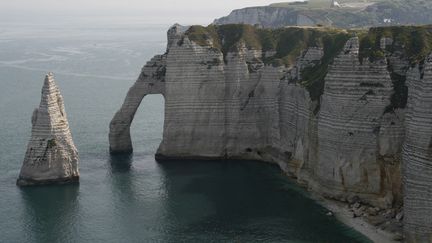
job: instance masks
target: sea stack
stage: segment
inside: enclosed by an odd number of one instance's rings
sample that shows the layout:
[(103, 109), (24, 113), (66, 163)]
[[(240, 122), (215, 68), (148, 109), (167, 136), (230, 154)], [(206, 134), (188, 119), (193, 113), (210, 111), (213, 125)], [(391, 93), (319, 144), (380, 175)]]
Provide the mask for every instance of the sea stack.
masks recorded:
[(63, 99), (56, 84), (52, 73), (48, 73), (45, 78), (44, 84), (42, 90), (42, 95), (39, 107), (34, 110), (32, 117), (32, 132), (21, 171), (17, 183), (18, 186), (26, 186), (52, 184), (60, 184), (74, 182), (78, 182), (79, 178), (78, 161), (78, 153), (73, 141), (63, 103)]

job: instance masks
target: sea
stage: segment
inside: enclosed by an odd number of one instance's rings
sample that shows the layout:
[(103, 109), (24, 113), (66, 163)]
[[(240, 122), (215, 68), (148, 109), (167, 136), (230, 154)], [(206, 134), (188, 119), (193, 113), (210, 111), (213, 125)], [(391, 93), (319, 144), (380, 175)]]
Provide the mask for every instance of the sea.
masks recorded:
[[(149, 23), (139, 18), (89, 18), (83, 17), (58, 21), (18, 21), (0, 22), (0, 242), (10, 243), (37, 242), (43, 243), (60, 242), (111, 242), (115, 243), (154, 242), (324, 242), (332, 243), (370, 242), (366, 237), (329, 216), (326, 210), (310, 198), (308, 194), (282, 173), (278, 167), (269, 164), (253, 162), (227, 162), (181, 161), (166, 163), (156, 163), (154, 155), (162, 138), (164, 114), (164, 98), (160, 95), (152, 95), (145, 97), (131, 127), (134, 151), (132, 156), (110, 156), (108, 140), (109, 123), (115, 112), (119, 109), (128, 90), (138, 76), (143, 65), (154, 55), (164, 53), (166, 49), (166, 33), (170, 24)], [(31, 114), (39, 104), (44, 75), (52, 71), (63, 96), (72, 134), (80, 156), (80, 184), (71, 185), (20, 188), (15, 185), (31, 133)]]

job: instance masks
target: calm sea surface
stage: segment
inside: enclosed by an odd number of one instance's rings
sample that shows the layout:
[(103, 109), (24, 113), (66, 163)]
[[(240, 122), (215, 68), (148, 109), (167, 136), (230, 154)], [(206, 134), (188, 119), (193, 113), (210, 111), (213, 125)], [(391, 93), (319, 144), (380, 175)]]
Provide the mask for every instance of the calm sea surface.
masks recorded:
[[(153, 156), (161, 140), (163, 125), (163, 96), (149, 96), (145, 98), (133, 124), (132, 131), (135, 153), (130, 157), (111, 157), (108, 152), (108, 125), (114, 113), (120, 106), (128, 89), (136, 79), (143, 64), (155, 54), (165, 51), (165, 33), (169, 25), (154, 25), (143, 23), (136, 19), (122, 19), (109, 22), (88, 20), (57, 23), (0, 23), (0, 242), (252, 242), (368, 242), (363, 236), (325, 215), (326, 211), (308, 198), (275, 167), (266, 164), (242, 162), (237, 163), (184, 162), (160, 164), (156, 163)], [(62, 92), (74, 140), (80, 154), (81, 181), (79, 185), (65, 186), (52, 186), (20, 189), (14, 185), (22, 163), (31, 129), (30, 119), (33, 109), (38, 106), (44, 74), (49, 71), (53, 71)]]

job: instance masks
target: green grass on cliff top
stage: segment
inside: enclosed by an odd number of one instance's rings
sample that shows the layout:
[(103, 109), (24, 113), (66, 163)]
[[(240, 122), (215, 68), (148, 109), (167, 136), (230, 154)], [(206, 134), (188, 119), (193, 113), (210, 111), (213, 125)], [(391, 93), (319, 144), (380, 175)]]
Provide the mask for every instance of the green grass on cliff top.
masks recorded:
[[(211, 25), (206, 27), (200, 26), (192, 26), (186, 33), (189, 39), (200, 45), (215, 48), (221, 51), (225, 57), (228, 52), (238, 50), (240, 43), (244, 43), (248, 49), (277, 52), (274, 56), (266, 58), (262, 56), (262, 61), (267, 65), (291, 67), (304, 50), (309, 47), (322, 47), (324, 51), (324, 56), (320, 63), (312, 67), (302, 70), (302, 80), (298, 80), (309, 90), (312, 99), (317, 100), (323, 92), (324, 86), (324, 79), (327, 74), (329, 66), (334, 58), (341, 52), (347, 40), (353, 36), (358, 36), (360, 40), (359, 58), (361, 63), (366, 57), (371, 61), (385, 58), (385, 56), (395, 52), (400, 52), (411, 64), (420, 63), (432, 52), (432, 25), (418, 26), (376, 27), (368, 30), (362, 29), (348, 30), (324, 27), (294, 27), (275, 29), (264, 29), (242, 24), (232, 24), (219, 26)], [(395, 108), (404, 106), (406, 102), (403, 93), (405, 89), (404, 77), (398, 77), (393, 81), (396, 88), (395, 93), (400, 97), (393, 101)], [(389, 37), (393, 39), (393, 43), (384, 50), (380, 49), (380, 41), (382, 37)]]
[[(239, 47), (239, 43), (243, 42), (248, 49), (268, 51), (277, 51), (274, 57), (263, 59), (263, 63), (278, 65), (285, 65), (289, 66), (293, 64), (298, 56), (308, 47), (324, 47), (325, 59), (331, 59), (339, 53), (348, 39), (353, 36), (359, 36), (360, 40), (360, 59), (369, 58), (373, 61), (374, 59), (384, 58), (384, 52), (391, 52), (400, 51), (412, 63), (417, 63), (424, 59), (428, 54), (432, 52), (432, 25), (418, 26), (401, 26), (379, 27), (372, 28), (368, 30), (364, 29), (358, 29), (348, 30), (324, 27), (294, 27), (275, 29), (267, 29), (257, 28), (250, 25), (233, 24), (219, 26), (211, 25), (206, 27), (200, 26), (191, 26), (186, 35), (193, 41), (202, 46), (211, 46), (226, 54), (231, 51), (235, 51)], [(393, 44), (385, 50), (380, 50), (380, 40), (384, 37), (388, 37), (394, 40)]]
[[(359, 57), (360, 61), (368, 57), (370, 61), (372, 61), (385, 58), (387, 55), (398, 52), (402, 57), (408, 61), (410, 65), (420, 64), (424, 62), (425, 58), (432, 53), (432, 25), (425, 26), (409, 26), (387, 27), (380, 27), (372, 28), (366, 33), (359, 34), (360, 40), (360, 50)], [(389, 66), (390, 73), (393, 84), (394, 91), (391, 97), (391, 104), (386, 108), (386, 112), (391, 112), (399, 108), (405, 108), (407, 103), (408, 95), (408, 88), (406, 85), (406, 75), (401, 75), (392, 71), (393, 67)], [(393, 39), (393, 43), (384, 50), (380, 49), (380, 39), (386, 37)]]
[(193, 41), (202, 46), (210, 46), (220, 50), (225, 56), (228, 52), (237, 50), (242, 41), (248, 49), (261, 50), (264, 52), (269, 51), (276, 51), (276, 55), (270, 58), (263, 58), (263, 62), (267, 64), (273, 64), (277, 66), (283, 65), (290, 66), (294, 63), (297, 57), (308, 47), (327, 47), (337, 54), (341, 43), (337, 39), (343, 39), (346, 41), (351, 35), (348, 31), (339, 29), (329, 28), (308, 28), (296, 27), (276, 29), (275, 30), (258, 28), (250, 25), (236, 24), (218, 26), (212, 25), (207, 27), (199, 26), (191, 26), (186, 35)]
[[(427, 25), (423, 26), (404, 26), (378, 27), (372, 28), (367, 32), (363, 32), (359, 34), (360, 40), (360, 59), (367, 58), (371, 59), (371, 61), (384, 57), (385, 52), (393, 53), (393, 52), (397, 51), (401, 52), (406, 59), (412, 64), (418, 63), (424, 60), (432, 51), (432, 25)], [(380, 45), (380, 39), (386, 37), (393, 39), (393, 45), (388, 46), (386, 50), (381, 50)]]
[(310, 47), (322, 47), (324, 50), (324, 56), (321, 62), (312, 68), (307, 69), (303, 74), (302, 84), (309, 90), (312, 99), (317, 99), (322, 93), (324, 86), (323, 80), (327, 73), (329, 65), (331, 62), (342, 49), (347, 40), (353, 35), (352, 31), (323, 27), (316, 28), (312, 27), (307, 28), (297, 27), (274, 29), (267, 29), (257, 28), (250, 25), (234, 24), (217, 26), (211, 25), (207, 27), (199, 26), (193, 26), (187, 31), (186, 35), (193, 41), (202, 46), (210, 46), (219, 50), (223, 53), (225, 58), (228, 52), (238, 50), (240, 43), (244, 43), (248, 49), (262, 50), (263, 54), (268, 51), (272, 51), (276, 53), (273, 57), (262, 57), (262, 61), (267, 65), (280, 66), (292, 66), (303, 51)]

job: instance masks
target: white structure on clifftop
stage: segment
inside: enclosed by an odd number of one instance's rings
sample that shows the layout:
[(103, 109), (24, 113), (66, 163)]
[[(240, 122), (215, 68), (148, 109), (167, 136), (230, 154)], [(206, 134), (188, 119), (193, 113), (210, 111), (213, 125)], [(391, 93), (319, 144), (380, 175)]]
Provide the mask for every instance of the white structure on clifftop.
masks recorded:
[(332, 8), (337, 7), (338, 7), (338, 8), (342, 6), (335, 0), (332, 0), (331, 5)]

